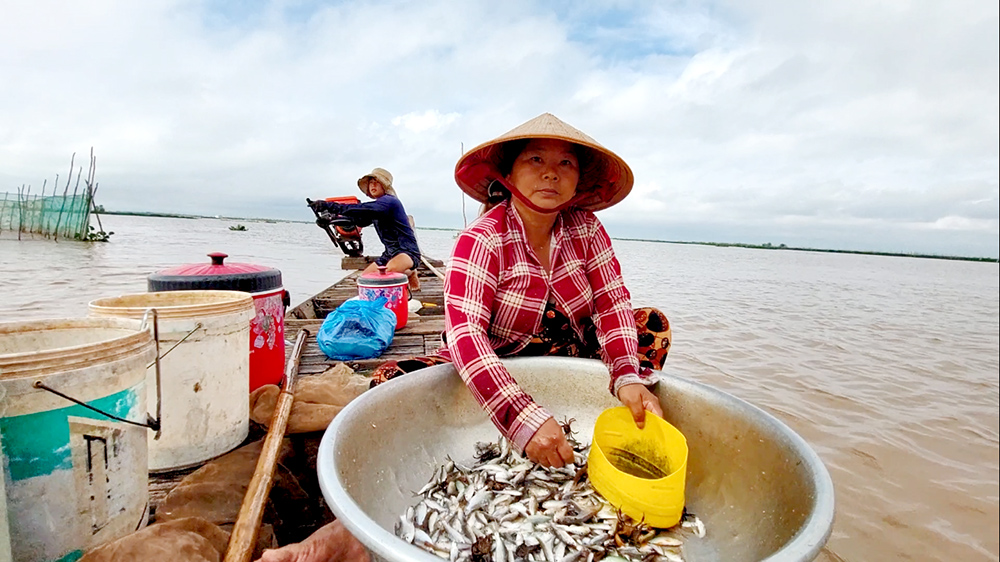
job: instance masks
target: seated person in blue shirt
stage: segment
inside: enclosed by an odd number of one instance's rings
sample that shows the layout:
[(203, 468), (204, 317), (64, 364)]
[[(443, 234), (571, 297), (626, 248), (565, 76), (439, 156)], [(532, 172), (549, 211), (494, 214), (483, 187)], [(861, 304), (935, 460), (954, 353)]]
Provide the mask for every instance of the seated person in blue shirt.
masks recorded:
[(316, 210), (324, 210), (353, 219), (359, 227), (373, 225), (386, 250), (375, 261), (366, 268), (365, 273), (376, 272), (379, 266), (385, 266), (387, 271), (402, 273), (408, 276), (408, 284), (411, 291), (419, 290), (420, 285), (416, 272), (420, 259), (420, 253), (412, 226), (401, 202), (397, 196), (392, 184), (392, 175), (383, 168), (376, 168), (358, 180), (359, 189), (375, 201), (351, 205), (325, 201), (313, 201), (309, 205)]

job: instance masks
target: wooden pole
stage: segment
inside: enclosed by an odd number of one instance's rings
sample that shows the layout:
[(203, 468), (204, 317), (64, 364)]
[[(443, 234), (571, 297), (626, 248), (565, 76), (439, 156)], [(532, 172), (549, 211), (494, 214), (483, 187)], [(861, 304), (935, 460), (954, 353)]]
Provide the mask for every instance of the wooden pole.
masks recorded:
[(7, 199), (8, 195), (5, 191), (3, 201), (0, 205), (0, 234), (3, 230), (3, 225), (4, 217), (6, 217), (7, 207)]
[(75, 151), (71, 158), (70, 168), (66, 186), (64, 190), (62, 204), (59, 213), (54, 233), (54, 239), (58, 242), (58, 232), (61, 222), (62, 214), (65, 207), (66, 199), (68, 192), (68, 188), (72, 180), (72, 172), (75, 162)]
[(26, 213), (26, 221), (27, 233), (32, 234), (33, 222), (34, 216), (30, 199), (31, 185), (28, 185), (24, 195), (24, 213)]
[(308, 330), (302, 329), (299, 333), (285, 372), (283, 388), (279, 396), (255, 471), (247, 490), (224, 557), (224, 562), (248, 562), (253, 552), (263, 515), (263, 511), (273, 483), (273, 474), (278, 458), (288, 419), (294, 399), (295, 376), (297, 372), (302, 352), (309, 335)]
[(18, 219), (19, 217), (18, 226), (18, 240), (21, 241), (21, 232), (23, 228), (23, 215), (24, 209), (22, 201), (22, 192), (25, 186), (22, 184), (21, 188), (18, 189)]
[(87, 184), (88, 188), (88, 208), (86, 223), (89, 227), (89, 214), (91, 209), (92, 209), (97, 220), (100, 232), (104, 232), (100, 216), (97, 212), (96, 204), (94, 200), (96, 195), (97, 185), (95, 181), (96, 169), (96, 158), (93, 154), (93, 146), (91, 149), (91, 167), (89, 173)]
[(37, 230), (39, 234), (42, 234), (44, 230), (45, 208), (45, 189), (47, 185), (47, 179), (44, 179), (41, 194), (38, 199), (38, 219)]
[[(75, 209), (77, 205), (77, 194), (82, 174), (82, 166), (79, 166), (77, 181), (74, 187), (74, 191), (71, 200), (72, 204), (70, 209)], [(87, 238), (84, 236), (88, 230), (85, 226), (83, 235), (82, 236), (79, 230), (80, 225), (79, 222), (79, 214), (76, 214), (77, 219), (74, 227), (71, 227), (68, 222), (66, 228), (67, 232), (72, 228), (76, 231), (75, 239), (84, 240)]]

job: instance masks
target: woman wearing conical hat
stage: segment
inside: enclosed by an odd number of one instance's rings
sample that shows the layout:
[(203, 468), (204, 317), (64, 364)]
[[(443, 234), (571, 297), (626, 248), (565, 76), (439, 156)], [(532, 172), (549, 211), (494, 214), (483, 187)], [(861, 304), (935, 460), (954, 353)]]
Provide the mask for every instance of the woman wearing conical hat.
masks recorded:
[[(662, 416), (659, 400), (646, 388), (656, 382), (651, 368), (661, 369), (670, 344), (670, 329), (666, 317), (656, 309), (633, 309), (609, 237), (593, 212), (620, 202), (630, 191), (634, 176), (624, 161), (589, 137), (549, 114), (545, 114), (466, 153), (457, 164), (454, 177), (461, 188), (475, 199), (493, 206), (458, 236), (445, 282), (446, 343), (436, 355), (383, 363), (373, 374), (373, 386), (419, 368), (451, 361), (500, 431), (533, 461), (558, 468), (573, 460), (573, 453), (561, 428), (550, 414), (519, 387), (498, 358), (515, 355), (557, 355), (600, 358), (609, 366), (611, 391), (629, 408), (640, 426), (647, 410)], [(368, 558), (362, 546), (337, 520), (302, 542), (266, 553), (261, 562), (305, 562), (361, 560)]]
[(609, 236), (594, 213), (620, 202), (632, 188), (633, 175), (625, 161), (593, 139), (550, 114), (544, 114), (467, 152), (455, 166), (456, 183), (474, 199), (493, 206), (458, 236), (445, 282), (446, 343), (435, 356), (384, 364), (373, 375), (376, 384), (426, 365), (451, 361), (500, 431), (533, 461), (558, 468), (573, 460), (572, 450), (552, 415), (520, 388), (498, 358), (519, 355), (560, 355), (603, 359), (610, 372), (609, 390), (630, 408), (638, 425), (644, 423), (645, 410), (662, 416), (660, 402), (648, 389), (656, 380), (651, 368), (660, 369), (669, 347), (670, 331), (666, 316), (654, 309), (633, 310)]
[(416, 270), (420, 262), (420, 253), (416, 238), (408, 216), (392, 185), (393, 177), (388, 171), (382, 168), (374, 168), (372, 172), (361, 177), (357, 182), (359, 189), (374, 201), (352, 205), (320, 200), (308, 203), (315, 210), (325, 210), (351, 218), (361, 227), (373, 224), (384, 247), (384, 252), (372, 263), (366, 269), (364, 273), (375, 273), (379, 266), (385, 266), (387, 271), (407, 274), (409, 288), (414, 291), (419, 289), (419, 282)]

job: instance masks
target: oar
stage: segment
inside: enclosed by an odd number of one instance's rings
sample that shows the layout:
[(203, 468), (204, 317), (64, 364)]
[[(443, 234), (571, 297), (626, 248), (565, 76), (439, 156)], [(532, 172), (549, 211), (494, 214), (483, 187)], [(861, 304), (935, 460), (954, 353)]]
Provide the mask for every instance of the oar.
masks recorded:
[(224, 562), (249, 562), (263, 516), (263, 510), (273, 483), (273, 475), (294, 398), (295, 377), (303, 350), (310, 332), (303, 328), (299, 333), (288, 364), (285, 371), (283, 388), (279, 396), (254, 474), (250, 482), (229, 542)]

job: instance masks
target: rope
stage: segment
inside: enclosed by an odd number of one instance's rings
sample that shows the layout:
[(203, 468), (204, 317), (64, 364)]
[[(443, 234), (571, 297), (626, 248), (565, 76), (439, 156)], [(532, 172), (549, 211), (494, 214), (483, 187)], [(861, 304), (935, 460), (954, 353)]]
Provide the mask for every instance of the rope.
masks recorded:
[[(417, 249), (419, 250), (421, 258), (421, 262), (437, 277), (442, 280), (444, 280), (446, 276), (433, 266), (426, 257), (418, 239), (417, 240), (416, 228), (410, 216), (410, 225), (414, 235), (414, 239), (417, 243)], [(416, 264), (413, 269), (416, 270)]]
[(421, 250), (421, 260), (426, 267), (436, 276), (443, 281), (445, 279), (445, 275), (442, 273), (431, 264), (423, 254)]

